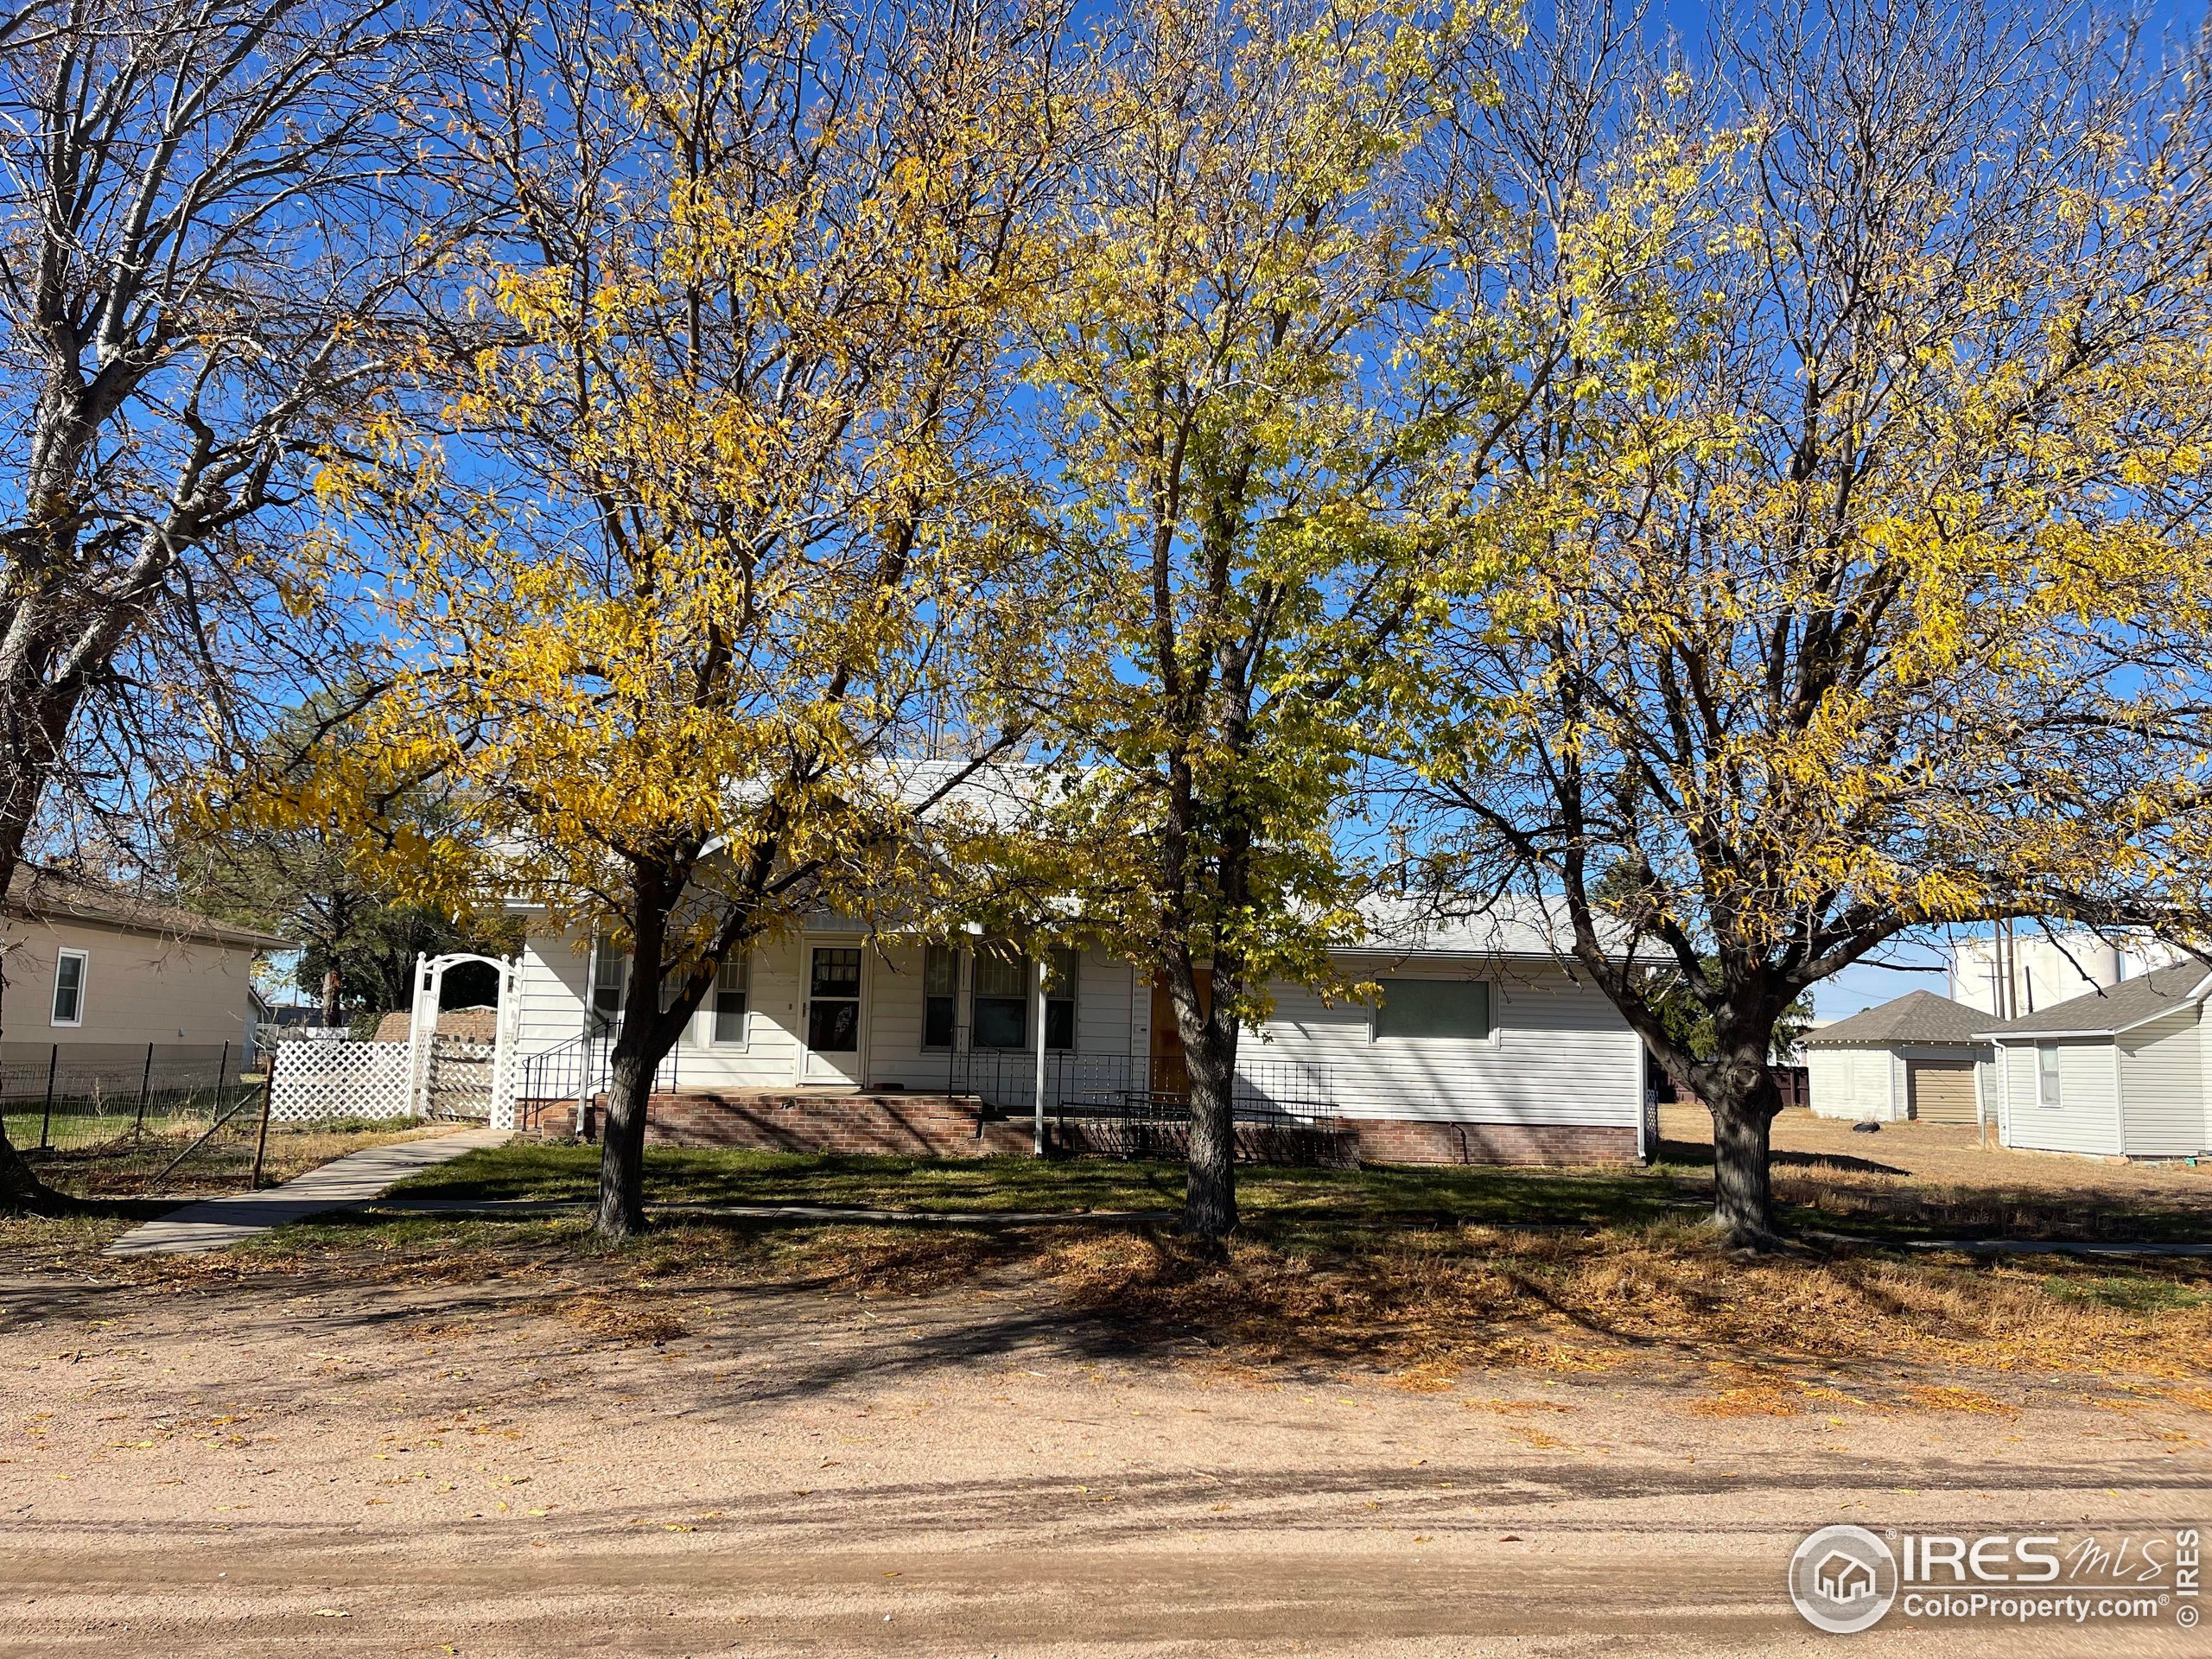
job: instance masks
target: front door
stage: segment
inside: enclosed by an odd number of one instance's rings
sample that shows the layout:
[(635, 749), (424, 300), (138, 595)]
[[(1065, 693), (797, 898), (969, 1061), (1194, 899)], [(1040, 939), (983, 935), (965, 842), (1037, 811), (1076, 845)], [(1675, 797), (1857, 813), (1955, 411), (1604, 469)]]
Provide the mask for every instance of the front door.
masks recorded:
[[(1172, 995), (1163, 976), (1154, 981), (1152, 991), (1150, 1088), (1156, 1098), (1186, 1099), (1190, 1091), (1189, 1075)], [(1211, 969), (1200, 969), (1194, 972), (1202, 1010), (1211, 1009)]]
[(861, 1077), (861, 1029), (862, 950), (859, 946), (810, 946), (800, 1080), (804, 1083), (859, 1084)]

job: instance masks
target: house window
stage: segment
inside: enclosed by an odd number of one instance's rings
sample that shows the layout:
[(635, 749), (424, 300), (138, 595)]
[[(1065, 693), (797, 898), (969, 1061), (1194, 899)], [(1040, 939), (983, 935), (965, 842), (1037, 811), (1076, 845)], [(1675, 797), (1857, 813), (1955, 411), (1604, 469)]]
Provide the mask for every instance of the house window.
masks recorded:
[(2037, 1098), (2040, 1105), (2048, 1108), (2058, 1108), (2062, 1105), (2060, 1062), (2061, 1050), (2056, 1043), (2037, 1046)]
[(65, 949), (59, 951), (50, 1023), (55, 1027), (75, 1027), (81, 1026), (88, 957), (86, 951)]
[(1050, 1051), (1071, 1052), (1075, 1047), (1076, 1015), (1079, 953), (1072, 949), (1056, 949), (1048, 952), (1046, 960), (1045, 1046)]
[(590, 966), (590, 1006), (593, 1012), (608, 1024), (618, 1020), (623, 1009), (629, 964), (627, 954), (616, 949), (610, 939), (601, 937), (594, 940)]
[(713, 995), (712, 1041), (722, 1045), (742, 1045), (747, 1041), (747, 1020), (749, 960), (741, 953), (726, 958), (717, 972)]
[(1027, 959), (1007, 947), (986, 947), (977, 952), (975, 963), (972, 1008), (972, 1042), (977, 1048), (1020, 1049), (1026, 1046), (1029, 964)]
[(928, 1049), (950, 1049), (954, 1045), (959, 957), (953, 947), (932, 944), (925, 947), (924, 969), (924, 1007), (922, 1046)]
[(1491, 986), (1480, 981), (1393, 978), (1381, 982), (1381, 995), (1373, 1010), (1373, 1040), (1485, 1040), (1491, 1035)]

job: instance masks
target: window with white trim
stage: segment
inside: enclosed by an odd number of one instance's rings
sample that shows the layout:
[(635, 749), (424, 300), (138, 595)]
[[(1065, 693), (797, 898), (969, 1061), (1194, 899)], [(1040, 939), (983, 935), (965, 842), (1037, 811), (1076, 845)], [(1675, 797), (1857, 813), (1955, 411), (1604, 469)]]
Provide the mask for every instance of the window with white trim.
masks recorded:
[(1049, 1051), (1072, 1052), (1075, 1047), (1076, 1018), (1080, 954), (1073, 949), (1052, 949), (1046, 954), (1045, 1047)]
[(2039, 1044), (2037, 1048), (2038, 1104), (2044, 1107), (2055, 1109), (2062, 1107), (2060, 1058), (2061, 1048), (2055, 1043)]
[(971, 1008), (971, 1043), (978, 1049), (1022, 1049), (1027, 1046), (1028, 960), (1008, 946), (985, 946), (976, 952)]
[(957, 950), (950, 945), (925, 945), (923, 978), (924, 1004), (922, 1046), (925, 1049), (949, 1050), (954, 1046), (958, 978), (958, 956)]
[(724, 960), (718, 971), (713, 994), (712, 1040), (715, 1045), (741, 1046), (746, 1043), (749, 961), (743, 954), (734, 954)]
[(624, 1006), (629, 966), (629, 954), (617, 949), (610, 939), (603, 936), (594, 940), (589, 972), (589, 1004), (592, 1010), (610, 1024), (619, 1020)]
[(89, 957), (82, 950), (61, 949), (58, 954), (50, 1023), (55, 1027), (75, 1027), (82, 1025)]
[(1379, 981), (1380, 995), (1373, 1008), (1371, 1033), (1373, 1041), (1424, 1040), (1488, 1041), (1492, 1033), (1490, 984), (1482, 981), (1390, 977)]

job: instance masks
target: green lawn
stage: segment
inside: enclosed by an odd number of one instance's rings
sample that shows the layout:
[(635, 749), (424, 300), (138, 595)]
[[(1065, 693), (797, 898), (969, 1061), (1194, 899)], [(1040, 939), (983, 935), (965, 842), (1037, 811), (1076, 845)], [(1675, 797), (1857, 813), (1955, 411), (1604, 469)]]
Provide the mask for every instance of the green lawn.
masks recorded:
[[(1596, 1229), (1695, 1218), (1710, 1202), (1712, 1173), (1693, 1148), (1667, 1143), (1675, 1160), (1639, 1167), (1408, 1166), (1342, 1170), (1248, 1167), (1238, 1173), (1239, 1204), (1248, 1226), (1438, 1224)], [(654, 1148), (646, 1153), (647, 1205), (807, 1203), (943, 1212), (1173, 1211), (1181, 1205), (1184, 1176), (1180, 1165), (1015, 1158), (939, 1160)], [(1834, 1231), (1878, 1239), (1928, 1236), (2193, 1240), (2207, 1236), (2204, 1211), (2177, 1201), (2195, 1190), (2177, 1185), (2175, 1199), (2005, 1187), (2006, 1163), (1993, 1157), (1988, 1185), (1905, 1182), (1847, 1172), (1777, 1170), (1777, 1215), (1786, 1231)], [(414, 1178), (399, 1189), (412, 1197), (589, 1200), (597, 1194), (598, 1147), (519, 1141), (474, 1153)]]
[[(655, 1148), (646, 1154), (648, 1205), (811, 1203), (960, 1213), (1173, 1210), (1181, 1204), (1184, 1176), (1180, 1165), (1003, 1158), (944, 1160)], [(1657, 1218), (1702, 1200), (1696, 1182), (1637, 1170), (1561, 1171), (1448, 1167), (1325, 1170), (1255, 1167), (1239, 1171), (1239, 1200), (1249, 1218), (1599, 1225)], [(474, 1152), (411, 1179), (398, 1190), (411, 1197), (587, 1200), (596, 1195), (600, 1154), (596, 1146), (518, 1142)]]

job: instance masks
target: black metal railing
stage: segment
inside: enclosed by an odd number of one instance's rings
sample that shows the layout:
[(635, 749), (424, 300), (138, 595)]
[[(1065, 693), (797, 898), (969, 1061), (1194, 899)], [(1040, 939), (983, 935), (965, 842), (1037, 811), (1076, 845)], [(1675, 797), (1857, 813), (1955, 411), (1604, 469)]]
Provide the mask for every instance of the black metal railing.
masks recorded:
[[(540, 1128), (550, 1116), (559, 1117), (566, 1111), (588, 1110), (590, 1102), (610, 1087), (613, 1031), (601, 1029), (582, 1034), (552, 1048), (515, 1060), (511, 1096), (515, 1103), (518, 1127), (526, 1130)], [(681, 1084), (681, 1046), (671, 1050), (656, 1070), (652, 1088), (655, 1092), (674, 1093)]]
[[(1043, 1069), (1044, 1109), (1047, 1117), (1110, 1119), (1166, 1122), (1187, 1120), (1192, 1093), (1187, 1070), (1179, 1058), (1097, 1056), (1047, 1052)], [(1232, 1111), (1240, 1122), (1307, 1124), (1334, 1117), (1336, 1103), (1328, 1068), (1299, 1062), (1240, 1060), (1232, 1090)], [(980, 1100), (988, 1116), (1014, 1117), (1034, 1115), (1038, 1101), (1039, 1070), (1034, 1052), (977, 1048), (944, 1056), (946, 1092)]]

